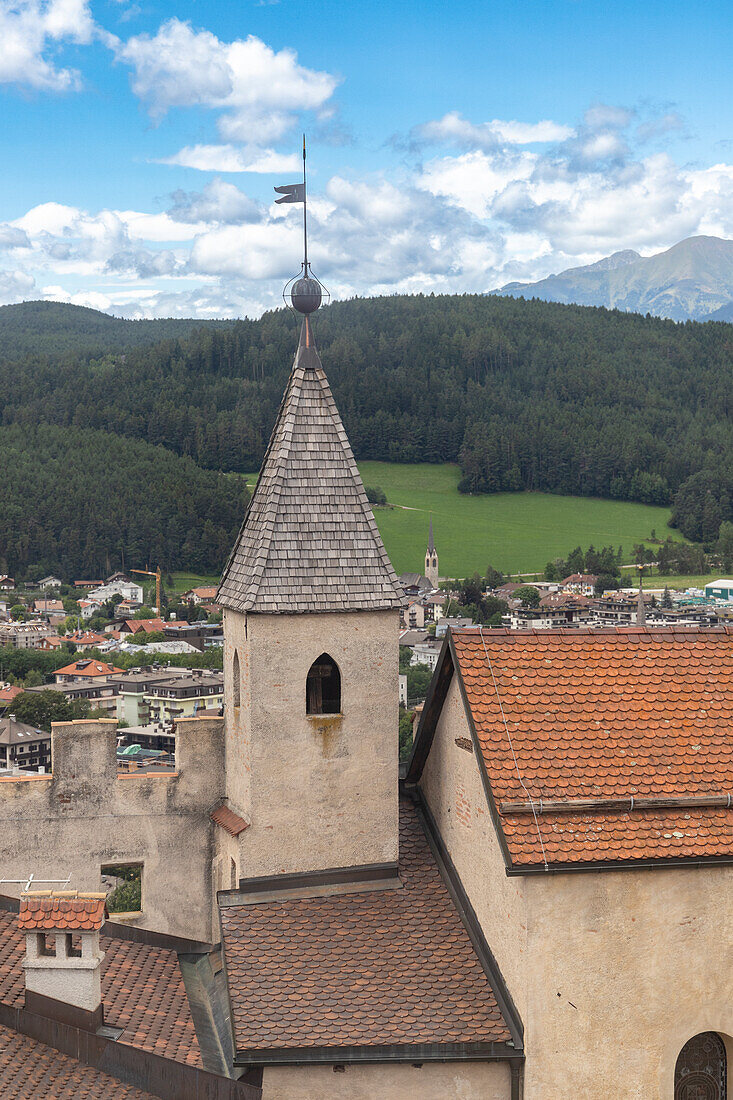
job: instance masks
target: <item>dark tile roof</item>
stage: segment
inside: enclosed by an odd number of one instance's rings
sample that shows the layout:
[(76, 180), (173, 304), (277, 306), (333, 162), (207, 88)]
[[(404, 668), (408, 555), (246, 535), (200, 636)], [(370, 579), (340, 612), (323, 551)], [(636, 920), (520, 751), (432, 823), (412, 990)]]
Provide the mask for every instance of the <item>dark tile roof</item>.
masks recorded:
[[(124, 1028), (119, 1042), (194, 1066), (202, 1067), (200, 1051), (176, 953), (169, 949), (106, 936), (101, 932), (100, 942), (105, 954), (102, 964), (102, 991), (106, 1023)], [(25, 937), (18, 927), (18, 914), (0, 909), (0, 1002), (20, 1008), (24, 1002), (24, 983), (22, 963), (25, 953)]]
[[(462, 631), (451, 639), (511, 859), (516, 866), (559, 863), (733, 856), (733, 809), (708, 807), (540, 813), (538, 830), (531, 813), (500, 813), (504, 801), (556, 800), (725, 795), (733, 790), (733, 627), (649, 629), (632, 627), (585, 631)], [(504, 719), (507, 724), (523, 785), (513, 759)]]
[(343, 426), (305, 318), (300, 343), (259, 478), (234, 549), (224, 571), (216, 603), (236, 611), (294, 613), (398, 608), (405, 598), (382, 542)]
[(3, 1100), (95, 1100), (155, 1100), (152, 1094), (140, 1090), (29, 1037), (0, 1025), (0, 1090)]
[(435, 862), (413, 804), (402, 799), (400, 831), (400, 875), (404, 887), (318, 897), (297, 898), (222, 908), (221, 918), (237, 1051), (282, 1048), (442, 1043), (492, 1043), (508, 1041), (511, 1036), (484, 971)]

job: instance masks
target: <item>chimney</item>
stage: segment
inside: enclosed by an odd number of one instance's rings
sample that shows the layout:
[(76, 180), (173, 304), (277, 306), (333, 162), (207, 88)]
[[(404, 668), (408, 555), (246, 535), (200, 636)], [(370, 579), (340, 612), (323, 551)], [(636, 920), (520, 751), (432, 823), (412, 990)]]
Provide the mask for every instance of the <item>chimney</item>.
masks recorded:
[(105, 893), (91, 893), (42, 891), (22, 893), (20, 901), (19, 926), (26, 938), (26, 955), (22, 964), (25, 972), (25, 1006), (28, 1011), (94, 1032), (103, 1024), (100, 966), (104, 955), (100, 948), (100, 930), (107, 915)]

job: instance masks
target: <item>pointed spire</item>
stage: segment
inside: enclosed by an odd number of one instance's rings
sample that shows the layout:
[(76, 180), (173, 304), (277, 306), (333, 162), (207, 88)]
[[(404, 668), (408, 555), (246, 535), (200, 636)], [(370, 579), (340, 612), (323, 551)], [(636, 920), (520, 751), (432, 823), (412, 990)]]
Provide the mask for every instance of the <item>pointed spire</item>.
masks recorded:
[(258, 480), (237, 542), (224, 571), (216, 601), (229, 610), (277, 614), (388, 609), (401, 606), (403, 593), (383, 545), (356, 464), (315, 345), (309, 316), (304, 317), (295, 359)]
[(435, 550), (434, 540), (433, 533), (433, 529), (432, 514), (430, 515), (429, 528), (428, 548), (428, 553), (432, 554)]
[(644, 626), (646, 623), (646, 614), (643, 593), (643, 585), (642, 578), (644, 569), (640, 568), (639, 573), (639, 587), (637, 601), (637, 618), (636, 622), (637, 626)]

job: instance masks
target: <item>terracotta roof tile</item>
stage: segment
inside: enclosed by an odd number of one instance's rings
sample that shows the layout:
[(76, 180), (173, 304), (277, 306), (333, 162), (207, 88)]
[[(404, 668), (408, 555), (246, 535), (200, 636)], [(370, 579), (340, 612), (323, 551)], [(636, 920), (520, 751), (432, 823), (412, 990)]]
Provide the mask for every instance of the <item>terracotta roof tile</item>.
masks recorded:
[[(105, 1022), (125, 1029), (119, 1041), (192, 1066), (202, 1067), (200, 1051), (176, 953), (169, 949), (106, 936), (102, 930), (100, 941), (104, 954), (101, 975)], [(0, 1002), (21, 1008), (24, 1002), (24, 983), (22, 963), (25, 953), (25, 936), (18, 926), (18, 914), (0, 909)]]
[(20, 898), (19, 927), (22, 932), (62, 930), (92, 931), (101, 929), (107, 915), (106, 904), (106, 895), (78, 895), (74, 897), (59, 895), (27, 894)]
[(221, 805), (216, 808), (210, 815), (210, 819), (216, 824), (220, 826), (233, 837), (240, 835), (250, 824), (238, 815), (227, 806)]
[(400, 831), (400, 874), (404, 887), (322, 897), (312, 897), (221, 908), (224, 945), (237, 1049), (432, 1043), (502, 1042), (511, 1038), (490, 985), (431, 854), (412, 803), (402, 801)]
[(154, 1100), (152, 1094), (140, 1090), (31, 1038), (0, 1025), (0, 1079), (3, 1100), (92, 1100), (108, 1100), (113, 1097), (117, 1100)]
[[(467, 630), (453, 635), (453, 644), (495, 802), (526, 801), (528, 792), (534, 800), (624, 797), (662, 797), (733, 793), (733, 742), (729, 736), (733, 714), (733, 630), (728, 627), (700, 629), (630, 628), (572, 632), (542, 631)], [(548, 863), (733, 855), (733, 808), (677, 809), (540, 814), (539, 826)], [(517, 866), (542, 863), (540, 838), (531, 814), (502, 814), (502, 824), (512, 862)], [(525, 788), (520, 783), (503, 720), (502, 707)]]

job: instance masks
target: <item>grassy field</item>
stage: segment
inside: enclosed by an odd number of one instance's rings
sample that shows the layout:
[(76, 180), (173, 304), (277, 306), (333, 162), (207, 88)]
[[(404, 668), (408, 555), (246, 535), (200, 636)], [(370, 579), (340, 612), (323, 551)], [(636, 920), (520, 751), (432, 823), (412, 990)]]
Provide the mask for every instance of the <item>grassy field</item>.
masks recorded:
[(510, 493), (485, 496), (468, 496), (458, 493), (459, 469), (455, 465), (401, 464), (366, 462), (359, 465), (364, 483), (384, 489), (392, 508), (375, 508), (375, 516), (387, 549), (397, 571), (422, 571), (429, 519), (432, 515), (441, 576), (466, 576), (490, 564), (508, 573), (524, 573), (543, 570), (547, 560), (565, 555), (576, 546), (622, 545), (626, 560), (630, 560), (632, 544), (648, 539), (653, 528), (658, 538), (680, 537), (666, 525), (671, 512), (667, 508), (633, 503), (535, 493)]
[(197, 575), (186, 572), (174, 572), (171, 574), (174, 584), (174, 591), (179, 594), (190, 590), (195, 587), (213, 585), (217, 585), (219, 580), (218, 576), (214, 575)]
[[(691, 587), (698, 588), (704, 588), (705, 584), (714, 580), (722, 574), (713, 574), (693, 576), (658, 575), (654, 573), (644, 572), (644, 588), (654, 589), (668, 587), (672, 589), (684, 590)], [(624, 569), (622, 576), (627, 573)], [(637, 583), (633, 581), (624, 583)]]

